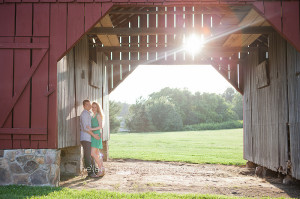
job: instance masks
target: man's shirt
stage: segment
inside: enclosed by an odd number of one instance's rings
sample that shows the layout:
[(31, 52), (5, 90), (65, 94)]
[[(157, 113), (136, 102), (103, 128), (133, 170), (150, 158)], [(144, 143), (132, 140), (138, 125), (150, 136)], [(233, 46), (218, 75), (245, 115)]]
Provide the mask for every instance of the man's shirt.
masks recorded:
[(80, 141), (87, 141), (91, 142), (91, 135), (84, 131), (88, 131), (87, 126), (91, 127), (91, 113), (89, 111), (85, 110), (83, 110), (80, 116), (80, 129), (81, 127), (80, 136)]

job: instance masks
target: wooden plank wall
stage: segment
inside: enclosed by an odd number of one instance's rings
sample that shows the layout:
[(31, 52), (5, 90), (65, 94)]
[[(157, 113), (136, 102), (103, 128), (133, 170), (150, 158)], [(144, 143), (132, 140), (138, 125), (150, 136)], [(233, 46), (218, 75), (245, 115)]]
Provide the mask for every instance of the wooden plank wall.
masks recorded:
[(287, 78), (289, 82), (288, 87), (288, 91), (289, 113), (289, 119), (290, 141), (290, 151), (291, 155), (292, 173), (295, 178), (300, 179), (300, 122), (300, 67), (300, 53), (296, 51), (296, 49), (289, 44), (287, 46), (287, 62), (288, 68), (287, 72), (288, 72)]
[(74, 49), (73, 49), (57, 63), (57, 69), (58, 73), (57, 76), (57, 102), (58, 108), (57, 106), (58, 112), (58, 148), (60, 148), (77, 145), (77, 126), (78, 128), (75, 100), (76, 95), (75, 88), (75, 74), (74, 53)]
[[(259, 63), (259, 57), (258, 52), (251, 53), (244, 64), (244, 81), (245, 85), (244, 90), (244, 158), (255, 163), (263, 166), (275, 171), (279, 171), (283, 173), (288, 173), (288, 161), (291, 160), (292, 166), (291, 170), (293, 177), (300, 178), (300, 157), (299, 155), (300, 143), (299, 119), (300, 107), (299, 101), (300, 97), (300, 83), (298, 74), (300, 70), (300, 53), (278, 34), (273, 32), (269, 39), (269, 68), (268, 66), (269, 73), (270, 85), (260, 89), (257, 88), (257, 71), (256, 67)], [(287, 123), (290, 124), (288, 129)], [(289, 150), (291, 155), (289, 156)]]
[[(12, 47), (0, 49), (0, 67), (1, 71), (0, 78), (0, 121), (5, 120), (1, 123), (0, 132), (0, 149), (25, 148), (58, 148), (58, 115), (57, 106), (63, 106), (67, 109), (71, 109), (65, 104), (57, 104), (57, 86), (62, 86), (57, 84), (58, 73), (57, 63), (60, 58), (69, 51), (82, 36), (100, 20), (101, 16), (105, 15), (113, 4), (110, 2), (103, 3), (99, 2), (58, 2), (50, 0), (39, 3), (39, 1), (21, 3), (21, 1), (0, 1), (0, 43), (10, 43)], [(70, 86), (65, 88), (64, 93), (59, 93), (67, 98), (72, 98), (70, 91), (74, 89)], [(63, 65), (61, 70), (68, 66), (68, 57), (58, 65)], [(72, 77), (62, 73), (59, 78), (70, 78)], [(71, 115), (63, 115), (72, 119), (75, 110), (71, 110)], [(77, 141), (77, 138), (71, 138), (70, 143)], [(95, 90), (88, 90), (96, 96)], [(44, 46), (38, 48), (35, 46)], [(38, 43), (42, 45), (35, 45)], [(72, 105), (73, 101), (69, 104)]]
[[(3, 43), (20, 44), (27, 44), (28, 48), (20, 47), (14, 47), (0, 50), (0, 63), (1, 73), (0, 82), (1, 102), (0, 113), (1, 117), (5, 120), (4, 124), (0, 128), (6, 128), (0, 135), (0, 149), (23, 148), (48, 148), (47, 137), (44, 132), (38, 133), (34, 133), (28, 129), (47, 129), (48, 99), (47, 100), (48, 79), (48, 52), (41, 49), (34, 49), (32, 43), (42, 43), (45, 47), (49, 42), (49, 3), (40, 4), (29, 3), (23, 4), (11, 3), (9, 4), (4, 4), (0, 6), (0, 42)], [(31, 76), (27, 76), (35, 66), (38, 66), (35, 72)], [(24, 132), (20, 131), (14, 132), (15, 128), (22, 128)], [(8, 116), (4, 115), (6, 111), (10, 112)], [(13, 99), (17, 99), (14, 105), (12, 103)], [(8, 108), (9, 106), (9, 110), (4, 110)]]
[(110, 134), (109, 117), (109, 71), (106, 69), (109, 67), (105, 66), (103, 68), (103, 108), (105, 116), (105, 125), (103, 129), (103, 141), (108, 141), (110, 138)]
[[(58, 91), (57, 89), (58, 96), (57, 100), (58, 108), (58, 148), (61, 148), (71, 146), (75, 146), (80, 144), (80, 131), (79, 116), (83, 110), (82, 101), (88, 99), (92, 102), (98, 102), (102, 107), (102, 85), (104, 80), (103, 75), (102, 54), (97, 52), (97, 62), (94, 67), (92, 72), (92, 63), (89, 59), (89, 49), (87, 36), (84, 36), (72, 50), (58, 62), (57, 68), (58, 74), (57, 79)], [(96, 75), (99, 80), (97, 87), (91, 84), (91, 77)], [(109, 111), (105, 108), (105, 112)], [(110, 124), (108, 120), (106, 124)], [(91, 74), (91, 72), (95, 73)]]

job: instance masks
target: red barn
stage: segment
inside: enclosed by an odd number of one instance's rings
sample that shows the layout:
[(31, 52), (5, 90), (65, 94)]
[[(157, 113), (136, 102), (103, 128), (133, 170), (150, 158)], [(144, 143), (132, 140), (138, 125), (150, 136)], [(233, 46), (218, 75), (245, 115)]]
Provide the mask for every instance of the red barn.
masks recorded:
[[(78, 118), (82, 110), (81, 100), (88, 99), (99, 102), (104, 108), (108, 125), (109, 105), (108, 94), (115, 88), (140, 64), (160, 64), (164, 65), (181, 64), (209, 64), (216, 68), (244, 97), (244, 158), (259, 165), (300, 179), (300, 120), (299, 116), (300, 84), (300, 44), (299, 1), (214, 0), (191, 0), (187, 1), (165, 0), (0, 0), (0, 158), (3, 162), (0, 166), (0, 184), (58, 185), (60, 173), (80, 173), (80, 147)], [(204, 51), (201, 55), (192, 56), (181, 50), (183, 41), (192, 32), (205, 38)], [(104, 130), (104, 143), (106, 156), (108, 152), (109, 129), (107, 124)]]

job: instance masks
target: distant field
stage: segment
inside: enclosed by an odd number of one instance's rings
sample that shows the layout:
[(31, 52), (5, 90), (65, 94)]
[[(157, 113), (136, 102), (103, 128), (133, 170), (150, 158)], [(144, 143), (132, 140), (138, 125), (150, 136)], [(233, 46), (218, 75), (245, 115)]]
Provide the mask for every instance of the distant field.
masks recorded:
[(242, 165), (247, 162), (243, 159), (243, 129), (230, 129), (228, 130), (218, 130), (196, 131), (172, 132), (135, 133), (123, 133), (111, 134), (111, 138), (109, 142), (109, 158), (125, 158), (147, 160), (174, 161), (194, 163), (224, 164), (229, 165)]

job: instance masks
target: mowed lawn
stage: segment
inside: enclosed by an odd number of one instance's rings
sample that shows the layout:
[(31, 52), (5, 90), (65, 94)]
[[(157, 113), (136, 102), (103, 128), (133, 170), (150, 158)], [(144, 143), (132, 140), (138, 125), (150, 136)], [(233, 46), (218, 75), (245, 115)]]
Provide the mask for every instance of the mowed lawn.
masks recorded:
[(122, 199), (126, 198), (131, 199), (159, 199), (163, 198), (174, 199), (236, 199), (236, 197), (232, 197), (216, 195), (192, 194), (183, 194), (161, 193), (150, 192), (142, 193), (125, 193), (105, 191), (93, 190), (78, 190), (67, 188), (53, 187), (25, 186), (12, 185), (8, 186), (0, 186), (0, 199), (21, 199), (26, 198), (35, 199), (39, 198), (40, 199), (76, 199), (80, 198), (89, 199), (105, 199), (109, 198), (118, 199)]
[(146, 160), (175, 161), (194, 163), (224, 164), (229, 165), (241, 165), (247, 163), (243, 158), (243, 129), (229, 129), (227, 130), (218, 130), (196, 131), (172, 132), (162, 132), (140, 133), (123, 133), (111, 134), (111, 138), (109, 142), (109, 158), (124, 158)]

